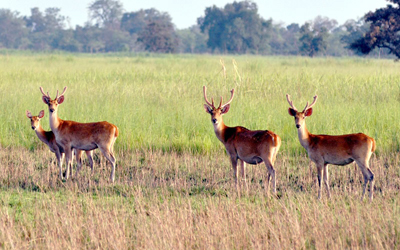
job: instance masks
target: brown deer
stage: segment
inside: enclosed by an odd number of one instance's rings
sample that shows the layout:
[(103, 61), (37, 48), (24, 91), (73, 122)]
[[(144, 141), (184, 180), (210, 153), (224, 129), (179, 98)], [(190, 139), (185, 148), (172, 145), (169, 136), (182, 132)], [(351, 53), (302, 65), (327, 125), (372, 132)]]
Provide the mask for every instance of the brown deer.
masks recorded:
[[(59, 167), (59, 171), (60, 179), (62, 179), (62, 163), (64, 156), (64, 152), (63, 148), (57, 145), (53, 131), (45, 131), (42, 127), (40, 123), (40, 119), (44, 118), (44, 110), (41, 110), (38, 116), (32, 116), (31, 111), (26, 111), (26, 116), (30, 119), (31, 123), (31, 128), (35, 131), (38, 138), (48, 146), (51, 152), (55, 153)], [(79, 167), (81, 166), (81, 156), (83, 151), (76, 149), (75, 152), (76, 160)], [(93, 173), (93, 166), (92, 151), (85, 151), (88, 158), (92, 173)], [(71, 170), (72, 172), (72, 167)]]
[(281, 138), (276, 134), (267, 130), (250, 130), (241, 126), (233, 127), (229, 127), (224, 124), (222, 117), (222, 115), (227, 113), (229, 110), (231, 101), (233, 100), (234, 94), (234, 89), (231, 90), (231, 99), (226, 103), (222, 105), (222, 97), (218, 107), (214, 107), (214, 100), (211, 102), (208, 101), (205, 86), (203, 86), (204, 97), (207, 104), (204, 105), (206, 112), (210, 114), (216, 136), (224, 145), (230, 157), (235, 181), (236, 189), (238, 186), (238, 173), (237, 164), (240, 163), (241, 169), (241, 176), (246, 184), (245, 171), (245, 163), (252, 164), (258, 164), (264, 162), (268, 170), (267, 175), (266, 189), (269, 193), (269, 183), (272, 176), (273, 188), (274, 195), (276, 192), (276, 173), (274, 168), (274, 164), (279, 149), (281, 145)]
[(295, 118), (295, 124), (298, 130), (298, 135), (300, 143), (307, 151), (309, 158), (315, 163), (317, 168), (319, 189), (318, 190), (318, 199), (321, 199), (321, 177), (323, 174), (323, 179), (329, 198), (330, 196), (328, 170), (328, 164), (339, 165), (346, 165), (354, 161), (357, 163), (363, 175), (364, 179), (363, 192), (361, 198), (363, 200), (368, 182), (370, 182), (370, 191), (369, 195), (371, 202), (373, 198), (374, 176), (373, 172), (369, 169), (369, 160), (372, 154), (375, 150), (376, 145), (374, 139), (362, 133), (341, 135), (316, 135), (309, 133), (306, 127), (305, 118), (312, 115), (313, 107), (317, 100), (317, 96), (314, 96), (314, 100), (310, 106), (308, 102), (303, 111), (299, 112), (295, 107), (290, 99), (290, 95), (286, 95), (290, 107), (288, 110), (289, 114)]
[[(58, 90), (55, 99), (51, 99), (48, 93), (46, 95), (41, 86), (40, 89), (43, 95), (42, 98), (43, 102), (48, 105), (50, 114), (50, 127), (55, 136), (57, 144), (63, 148), (66, 156), (66, 163), (68, 167), (71, 162), (72, 153), (71, 149), (76, 149), (88, 151), (98, 148), (109, 162), (111, 163), (112, 167), (110, 178), (111, 182), (114, 182), (115, 176), (115, 162), (116, 162), (113, 151), (113, 146), (117, 137), (119, 132), (117, 126), (105, 121), (89, 123), (79, 123), (79, 122), (63, 120), (58, 117), (57, 111), (58, 105), (63, 103), (64, 99), (64, 94), (66, 91), (67, 87), (65, 87), (61, 95), (58, 95)], [(69, 168), (67, 167), (66, 179), (68, 179), (69, 173)], [(76, 173), (77, 175), (80, 169), (78, 166)]]

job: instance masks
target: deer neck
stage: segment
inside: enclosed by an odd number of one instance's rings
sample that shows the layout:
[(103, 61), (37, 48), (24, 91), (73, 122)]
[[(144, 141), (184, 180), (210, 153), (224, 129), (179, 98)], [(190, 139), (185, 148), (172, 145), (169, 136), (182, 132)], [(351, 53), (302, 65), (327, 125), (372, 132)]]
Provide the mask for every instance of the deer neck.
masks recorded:
[(221, 142), (225, 143), (225, 131), (227, 128), (227, 127), (221, 119), (221, 122), (217, 124), (214, 124), (214, 130), (217, 137)]
[(58, 133), (58, 129), (60, 125), (63, 121), (58, 117), (57, 111), (53, 111), (55, 112), (50, 113), (50, 121), (49, 119), (50, 123), (50, 127), (54, 134), (56, 134)]
[(47, 138), (44, 130), (40, 124), (37, 129), (36, 127), (36, 130), (35, 131), (39, 139), (43, 142), (47, 144), (48, 143), (48, 139)]
[(300, 143), (307, 151), (310, 144), (310, 134), (307, 128), (305, 122), (304, 125), (299, 128), (298, 131), (298, 135)]

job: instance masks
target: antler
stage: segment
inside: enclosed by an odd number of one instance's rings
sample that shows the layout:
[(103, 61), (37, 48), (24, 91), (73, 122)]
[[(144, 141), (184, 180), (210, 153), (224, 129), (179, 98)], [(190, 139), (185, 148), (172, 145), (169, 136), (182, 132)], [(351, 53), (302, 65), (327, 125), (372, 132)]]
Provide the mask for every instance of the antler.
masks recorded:
[(63, 96), (66, 91), (67, 87), (64, 87), (64, 89), (61, 95), (59, 97), (58, 93), (58, 89), (57, 92), (57, 94), (55, 100), (59, 99), (57, 98)]
[(311, 105), (308, 105), (308, 101), (307, 103), (303, 111), (303, 112), (308, 109), (312, 108), (312, 106), (316, 103), (317, 99), (317, 95), (316, 95), (312, 98), (314, 98), (313, 103), (312, 101)]
[(43, 96), (45, 96), (49, 98), (50, 98), (49, 93), (45, 94), (43, 89), (44, 88), (40, 87), (40, 91), (42, 92)]
[(288, 94), (286, 94), (286, 97), (289, 104), (293, 110), (297, 111), (297, 109), (293, 104), (293, 103), (290, 99), (290, 95)]
[(234, 95), (234, 89), (232, 89), (231, 92), (231, 97), (229, 101), (223, 105), (221, 107), (222, 101), (222, 97), (221, 95), (221, 99), (220, 103), (219, 108), (223, 108), (224, 107), (232, 102)]
[(206, 91), (206, 86), (203, 86), (203, 91), (205, 100), (207, 104), (213, 108), (215, 108), (213, 98), (212, 99), (212, 103), (209, 102), (207, 98)]
[[(222, 108), (229, 104), (231, 104), (229, 103), (233, 100), (234, 94), (234, 89), (232, 89), (231, 92), (231, 97), (229, 101), (223, 105), (222, 104), (222, 97), (221, 95), (220, 103), (218, 107), (218, 108)], [(209, 102), (207, 98), (206, 90), (206, 86), (203, 86), (204, 97), (207, 104), (213, 108), (215, 108), (213, 98), (212, 99), (212, 103)]]

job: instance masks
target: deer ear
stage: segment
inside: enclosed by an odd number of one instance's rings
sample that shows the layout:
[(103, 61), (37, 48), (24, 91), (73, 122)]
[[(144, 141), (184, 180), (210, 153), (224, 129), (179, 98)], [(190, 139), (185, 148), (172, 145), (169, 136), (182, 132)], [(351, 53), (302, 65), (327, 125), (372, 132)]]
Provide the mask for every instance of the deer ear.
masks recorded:
[(45, 112), (44, 114), (44, 110), (41, 110), (39, 113), (38, 117), (41, 119), (42, 117), (43, 119)]
[(294, 109), (290, 108), (288, 110), (289, 115), (294, 116), (296, 115), (296, 111)]
[(45, 104), (49, 104), (50, 100), (50, 98), (46, 96), (42, 96), (42, 99)]
[(222, 108), (221, 113), (222, 114), (224, 114), (228, 112), (230, 108), (230, 104), (228, 104)]
[(26, 112), (26, 116), (31, 119), (32, 117), (32, 116), (31, 112), (27, 110)]
[(208, 104), (204, 104), (204, 107), (207, 113), (212, 114), (212, 108), (207, 105)]
[(63, 103), (64, 99), (64, 96), (63, 95), (61, 96), (57, 99), (58, 104), (59, 104)]
[(305, 111), (305, 115), (306, 117), (311, 116), (313, 111), (312, 108), (310, 108)]

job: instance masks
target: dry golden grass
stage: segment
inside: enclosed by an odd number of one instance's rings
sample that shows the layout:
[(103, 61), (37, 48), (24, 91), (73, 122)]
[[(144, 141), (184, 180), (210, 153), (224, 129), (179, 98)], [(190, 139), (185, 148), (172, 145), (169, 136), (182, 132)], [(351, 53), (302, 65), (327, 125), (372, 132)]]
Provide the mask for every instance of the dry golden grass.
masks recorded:
[(246, 249), (319, 249), (323, 248), (336, 249), (352, 248), (397, 249), (400, 243), (400, 204), (399, 197), (400, 183), (399, 158), (398, 154), (373, 156), (371, 160), (376, 179), (374, 202), (360, 201), (362, 174), (352, 165), (341, 167), (330, 166), (332, 199), (327, 200), (325, 189), (321, 201), (316, 200), (316, 173), (314, 165), (310, 176), (309, 160), (306, 156), (290, 157), (280, 154), (276, 162), (278, 199), (265, 194), (264, 184), (266, 169), (264, 165), (247, 167), (249, 190), (244, 189), (239, 193), (234, 190), (232, 173), (227, 156), (221, 152), (213, 154), (199, 155), (155, 152), (151, 151), (133, 151), (117, 152), (118, 160), (115, 185), (108, 184), (110, 167), (96, 152), (95, 173), (92, 177), (88, 166), (83, 169), (77, 179), (64, 182), (58, 180), (54, 157), (45, 147), (34, 151), (18, 148), (1, 148), (0, 155), (2, 166), (0, 173), (0, 247), (6, 249), (16, 248), (63, 249)]

